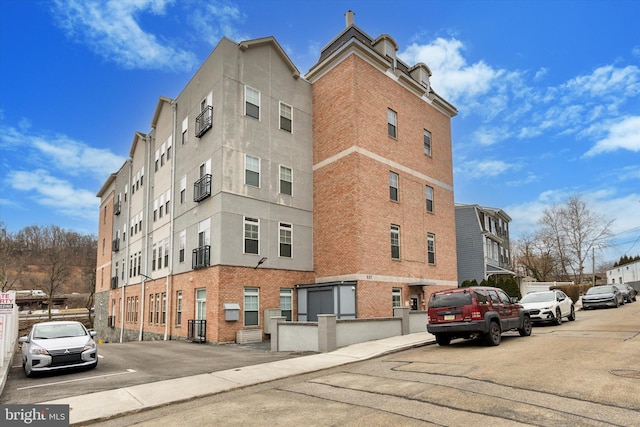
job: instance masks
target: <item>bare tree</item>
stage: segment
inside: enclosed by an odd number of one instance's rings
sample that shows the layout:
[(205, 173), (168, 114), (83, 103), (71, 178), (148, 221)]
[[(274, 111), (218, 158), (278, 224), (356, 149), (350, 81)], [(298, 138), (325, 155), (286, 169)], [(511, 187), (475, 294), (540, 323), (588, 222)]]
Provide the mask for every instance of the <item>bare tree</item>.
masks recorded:
[(538, 281), (549, 281), (556, 271), (557, 262), (553, 254), (553, 246), (550, 240), (550, 236), (538, 231), (535, 235), (527, 234), (523, 235), (520, 239), (515, 242), (515, 248), (511, 248), (516, 250), (515, 261), (524, 269), (524, 273), (534, 278)]
[(578, 283), (582, 283), (584, 276), (585, 261), (592, 250), (604, 248), (607, 244), (607, 239), (611, 236), (610, 227), (613, 221), (588, 209), (587, 203), (578, 196), (571, 196), (562, 207), (555, 206), (544, 211), (541, 223), (543, 232), (553, 236), (555, 254), (558, 260), (561, 274), (568, 276), (570, 272)]
[(21, 279), (29, 261), (30, 252), (21, 240), (13, 233), (7, 232), (4, 223), (0, 222), (0, 291), (5, 292), (9, 290), (15, 290), (20, 283), (21, 285)]

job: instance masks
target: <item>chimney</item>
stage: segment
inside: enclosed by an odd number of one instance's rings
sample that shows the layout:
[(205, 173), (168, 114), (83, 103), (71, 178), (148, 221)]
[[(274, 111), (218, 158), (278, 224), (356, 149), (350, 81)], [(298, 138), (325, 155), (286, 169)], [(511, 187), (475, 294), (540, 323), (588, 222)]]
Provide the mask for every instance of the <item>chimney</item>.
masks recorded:
[(348, 28), (354, 25), (354, 18), (355, 14), (352, 10), (348, 10), (345, 15), (346, 19), (346, 27)]

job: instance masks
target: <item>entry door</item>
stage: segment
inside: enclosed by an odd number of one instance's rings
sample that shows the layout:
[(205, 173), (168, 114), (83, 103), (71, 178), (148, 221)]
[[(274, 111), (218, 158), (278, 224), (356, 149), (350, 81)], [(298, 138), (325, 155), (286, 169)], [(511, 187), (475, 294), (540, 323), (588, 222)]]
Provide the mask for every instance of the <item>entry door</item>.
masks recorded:
[(333, 299), (333, 293), (332, 289), (327, 289), (325, 290), (312, 290), (308, 291), (308, 312), (307, 321), (318, 322), (318, 314), (334, 314)]

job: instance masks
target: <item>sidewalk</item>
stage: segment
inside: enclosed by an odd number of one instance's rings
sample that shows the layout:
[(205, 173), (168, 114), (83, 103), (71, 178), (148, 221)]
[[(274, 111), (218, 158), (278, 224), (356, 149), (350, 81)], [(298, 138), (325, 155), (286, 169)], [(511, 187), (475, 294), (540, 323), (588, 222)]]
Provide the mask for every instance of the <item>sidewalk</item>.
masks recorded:
[(193, 398), (215, 394), (239, 388), (312, 372), (364, 360), (399, 351), (434, 343), (436, 339), (426, 331), (407, 335), (360, 343), (338, 349), (332, 352), (305, 356), (262, 364), (163, 381), (66, 398), (42, 403), (43, 404), (64, 404), (70, 406), (70, 425), (80, 424), (107, 419), (125, 414), (188, 400)]

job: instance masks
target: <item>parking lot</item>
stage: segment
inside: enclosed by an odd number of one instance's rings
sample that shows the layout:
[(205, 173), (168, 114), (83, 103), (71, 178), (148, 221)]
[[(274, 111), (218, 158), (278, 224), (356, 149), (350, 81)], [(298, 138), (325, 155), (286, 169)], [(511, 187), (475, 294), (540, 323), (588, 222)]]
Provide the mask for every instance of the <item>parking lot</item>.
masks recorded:
[(67, 372), (43, 375), (32, 378), (26, 378), (22, 370), (19, 350), (15, 355), (4, 390), (0, 398), (0, 403), (6, 404), (17, 403), (25, 404), (42, 402), (77, 395), (175, 378), (188, 376), (296, 357), (305, 354), (290, 352), (270, 352), (270, 343), (240, 345), (236, 344), (199, 344), (182, 341), (153, 341), (147, 342), (112, 343), (98, 345), (99, 362), (96, 368), (88, 371), (72, 370)]

